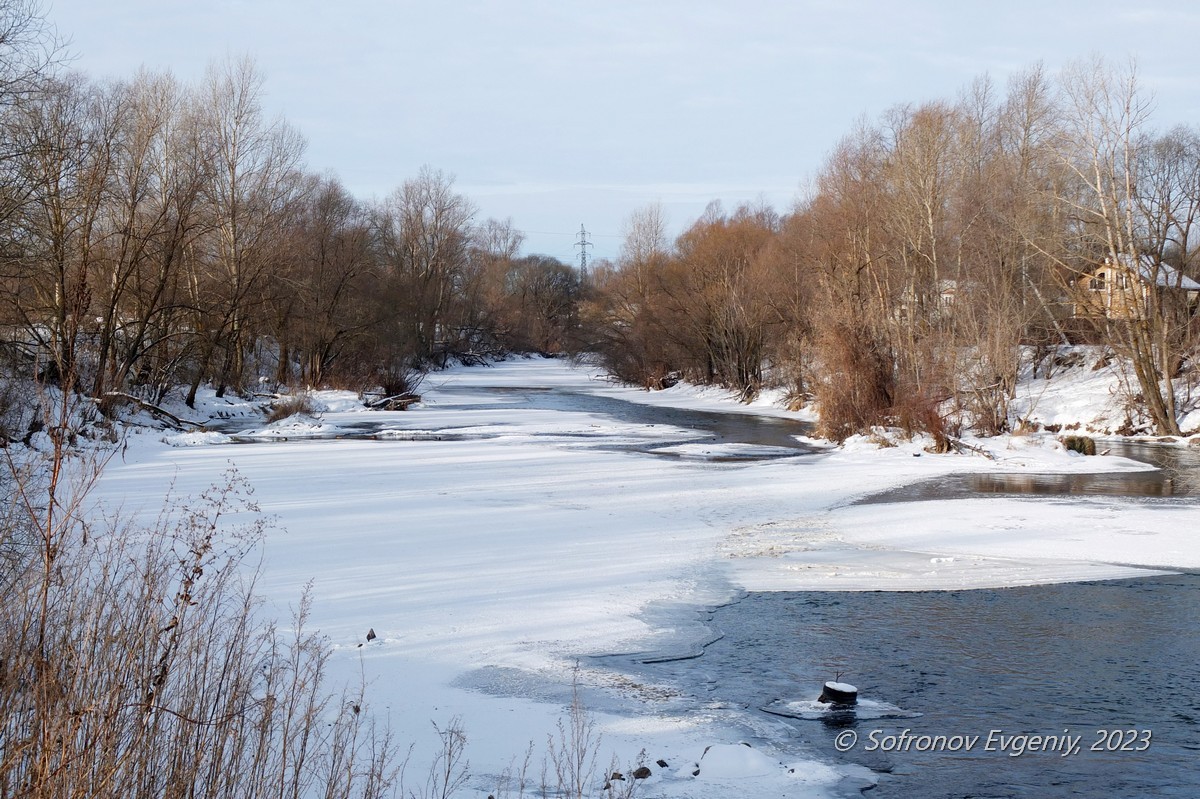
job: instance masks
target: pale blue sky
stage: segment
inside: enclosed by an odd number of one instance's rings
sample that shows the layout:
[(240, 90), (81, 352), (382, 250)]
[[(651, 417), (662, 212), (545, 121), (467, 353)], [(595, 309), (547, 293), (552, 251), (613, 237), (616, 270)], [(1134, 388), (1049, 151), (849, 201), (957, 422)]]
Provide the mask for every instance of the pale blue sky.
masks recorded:
[(456, 186), (480, 207), (480, 217), (509, 217), (528, 235), (525, 250), (573, 260), (580, 222), (594, 235), (593, 257), (615, 257), (627, 214), (651, 201), (662, 201), (676, 233), (719, 197), (728, 207), (760, 196), (785, 211), (837, 141), (862, 115), (873, 117), (896, 104), (952, 97), (973, 78), (987, 72), (1001, 88), (1009, 75), (1041, 60), (1049, 70), (1097, 52), (1121, 61), (1136, 56), (1144, 84), (1155, 92), (1159, 125), (1200, 122), (1200, 3), (1027, 0), (997, 4), (969, 0), (843, 3), (832, 0), (603, 0), (587, 3), (564, 0), (359, 0), (352, 2), (301, 0), (46, 0), (48, 15), (71, 44), (74, 68), (99, 76), (129, 76), (141, 65), (193, 80), (213, 58), (250, 53), (266, 75), (267, 109), (281, 113), (305, 134), (310, 169), (335, 172), (359, 197), (383, 196), (427, 164), (456, 176)]

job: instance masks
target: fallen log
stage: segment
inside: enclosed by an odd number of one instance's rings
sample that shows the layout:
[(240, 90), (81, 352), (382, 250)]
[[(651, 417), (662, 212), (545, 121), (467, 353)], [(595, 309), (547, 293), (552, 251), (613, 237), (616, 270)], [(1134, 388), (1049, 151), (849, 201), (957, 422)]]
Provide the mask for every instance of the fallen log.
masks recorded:
[(408, 409), (408, 407), (421, 401), (421, 396), (413, 393), (405, 393), (382, 398), (383, 399), (375, 400), (365, 403), (367, 407), (373, 410), (396, 411), (403, 411)]
[(160, 407), (133, 395), (123, 392), (109, 391), (104, 396), (104, 400), (118, 399), (133, 403), (154, 415), (172, 424), (178, 429), (183, 430), (191, 428), (204, 428), (206, 423), (183, 419)]
[(969, 444), (959, 439), (951, 437), (947, 437), (948, 442), (953, 449), (960, 454), (965, 454), (966, 450), (994, 461), (995, 457), (992, 453), (980, 447)]

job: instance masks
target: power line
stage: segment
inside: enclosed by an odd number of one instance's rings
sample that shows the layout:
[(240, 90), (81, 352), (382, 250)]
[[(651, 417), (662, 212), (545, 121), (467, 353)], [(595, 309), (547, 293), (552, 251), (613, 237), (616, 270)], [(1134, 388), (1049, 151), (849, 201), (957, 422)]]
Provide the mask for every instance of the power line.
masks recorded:
[(586, 284), (587, 280), (587, 248), (594, 245), (587, 240), (587, 232), (582, 222), (579, 233), (579, 239), (576, 243), (575, 246), (580, 248), (580, 280), (581, 284)]

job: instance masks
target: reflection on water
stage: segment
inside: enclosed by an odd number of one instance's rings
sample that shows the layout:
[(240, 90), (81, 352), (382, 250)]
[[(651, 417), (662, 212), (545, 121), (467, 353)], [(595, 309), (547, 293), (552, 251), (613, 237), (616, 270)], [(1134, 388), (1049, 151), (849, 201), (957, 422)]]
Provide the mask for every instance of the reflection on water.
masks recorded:
[(1112, 455), (1125, 457), (1158, 466), (1158, 471), (1090, 474), (985, 474), (951, 475), (928, 480), (880, 493), (861, 500), (859, 504), (871, 504), (975, 497), (984, 494), (1076, 496), (1085, 495), (1159, 498), (1200, 496), (1200, 448), (1130, 442), (1104, 442), (1097, 446)]

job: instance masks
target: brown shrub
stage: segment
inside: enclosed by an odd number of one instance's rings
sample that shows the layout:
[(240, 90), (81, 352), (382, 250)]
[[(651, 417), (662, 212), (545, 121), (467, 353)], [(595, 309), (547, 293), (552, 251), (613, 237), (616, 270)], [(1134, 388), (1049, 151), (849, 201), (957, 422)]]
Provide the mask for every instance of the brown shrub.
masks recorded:
[(1092, 456), (1096, 455), (1096, 447), (1094, 439), (1088, 436), (1064, 436), (1060, 440), (1067, 450), (1077, 452), (1084, 455)]
[(839, 441), (875, 426), (886, 424), (892, 407), (895, 386), (891, 359), (884, 344), (864, 328), (853, 324), (835, 323), (824, 330), (818, 340), (817, 348), (823, 368), (823, 378), (817, 382), (816, 395), (821, 417), (819, 431), (822, 436)]
[(927, 433), (934, 438), (934, 452), (941, 454), (949, 452), (951, 447), (950, 439), (951, 432), (945, 418), (939, 410), (940, 402), (919, 391), (901, 392), (897, 405), (893, 409), (895, 423), (909, 434), (920, 432)]
[(271, 404), (267, 419), (270, 424), (298, 414), (311, 415), (316, 413), (316, 407), (310, 394), (304, 393), (288, 395)]

